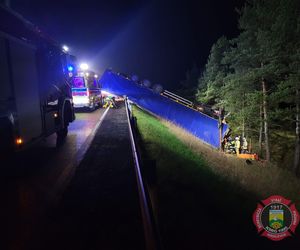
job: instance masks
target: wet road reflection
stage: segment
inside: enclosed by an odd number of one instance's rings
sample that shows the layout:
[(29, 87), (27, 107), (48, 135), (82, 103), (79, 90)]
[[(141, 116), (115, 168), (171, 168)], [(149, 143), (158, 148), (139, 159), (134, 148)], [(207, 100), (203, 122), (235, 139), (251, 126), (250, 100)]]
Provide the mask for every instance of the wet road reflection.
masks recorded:
[(4, 227), (5, 233), (0, 235), (0, 249), (30, 249), (31, 243), (35, 241), (35, 237), (47, 219), (47, 211), (57, 205), (62, 193), (72, 178), (76, 168), (89, 146), (96, 128), (100, 123), (105, 110), (100, 109), (90, 113), (76, 113), (76, 119), (69, 127), (69, 133), (65, 143), (59, 148), (55, 148), (56, 140), (56, 135), (52, 135), (44, 141), (20, 154), (12, 160), (1, 164), (0, 191), (1, 199), (0, 214)]

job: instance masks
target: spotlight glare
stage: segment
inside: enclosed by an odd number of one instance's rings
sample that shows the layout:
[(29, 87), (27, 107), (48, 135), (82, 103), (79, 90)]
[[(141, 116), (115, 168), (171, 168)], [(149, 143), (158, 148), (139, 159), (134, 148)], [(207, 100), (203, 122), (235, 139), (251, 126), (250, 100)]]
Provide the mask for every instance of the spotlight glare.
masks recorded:
[(89, 68), (88, 64), (84, 63), (81, 63), (80, 65), (80, 69), (85, 70), (87, 70)]
[(68, 46), (64, 45), (63, 44), (62, 49), (66, 52), (70, 51), (69, 50)]

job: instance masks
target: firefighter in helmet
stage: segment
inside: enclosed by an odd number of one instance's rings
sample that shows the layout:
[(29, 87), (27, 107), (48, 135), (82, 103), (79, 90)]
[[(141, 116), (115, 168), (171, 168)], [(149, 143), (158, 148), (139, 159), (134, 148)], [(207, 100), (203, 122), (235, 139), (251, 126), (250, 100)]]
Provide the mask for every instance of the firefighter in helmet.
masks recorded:
[(105, 100), (105, 104), (103, 106), (104, 108), (108, 107), (113, 108), (117, 108), (115, 101), (115, 97), (111, 95), (110, 95), (106, 97)]
[(235, 142), (235, 150), (237, 155), (241, 154), (240, 153), (241, 144), (240, 143), (240, 138), (237, 136), (236, 135)]

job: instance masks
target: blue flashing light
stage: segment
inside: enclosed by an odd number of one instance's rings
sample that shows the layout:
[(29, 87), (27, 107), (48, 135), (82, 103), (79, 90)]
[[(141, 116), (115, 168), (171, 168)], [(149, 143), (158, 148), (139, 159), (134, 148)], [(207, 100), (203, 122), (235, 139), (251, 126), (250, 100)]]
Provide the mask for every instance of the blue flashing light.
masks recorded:
[(75, 68), (71, 65), (70, 65), (67, 67), (69, 72), (72, 72), (74, 69)]

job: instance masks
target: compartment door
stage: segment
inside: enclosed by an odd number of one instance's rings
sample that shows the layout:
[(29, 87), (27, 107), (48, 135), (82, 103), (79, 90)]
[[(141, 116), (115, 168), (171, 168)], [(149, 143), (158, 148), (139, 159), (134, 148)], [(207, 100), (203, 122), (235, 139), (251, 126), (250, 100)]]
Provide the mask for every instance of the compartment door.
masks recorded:
[(21, 41), (15, 40), (10, 40), (10, 59), (12, 71), (12, 79), (18, 117), (19, 132), (25, 143), (29, 142), (42, 134), (42, 118), (41, 113), (39, 91), (38, 76), (36, 60), (36, 49)]

